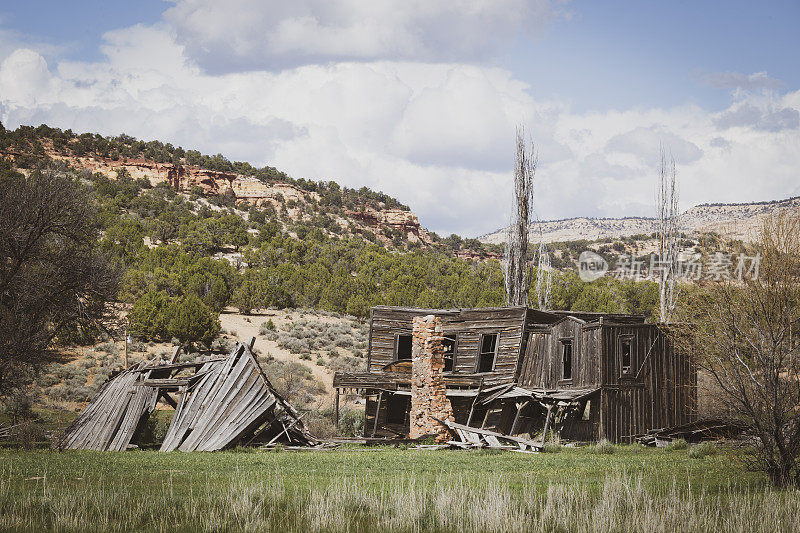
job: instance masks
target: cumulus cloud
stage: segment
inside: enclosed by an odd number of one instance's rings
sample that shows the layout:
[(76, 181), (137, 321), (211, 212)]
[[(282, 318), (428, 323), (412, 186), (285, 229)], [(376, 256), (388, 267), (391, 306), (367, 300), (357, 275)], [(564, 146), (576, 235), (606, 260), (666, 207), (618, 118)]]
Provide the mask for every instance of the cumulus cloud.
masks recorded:
[[(763, 113), (800, 110), (800, 91), (780, 96), (743, 95), (721, 113), (714, 114), (695, 106), (578, 113), (562, 102), (536, 99), (530, 88), (505, 70), (455, 62), (355, 61), (308, 65), (283, 70), (214, 74), (200, 68), (169, 25), (129, 27), (106, 34), (102, 62), (53, 61), (32, 49), (18, 48), (0, 63), (0, 119), (7, 127), (44, 123), (59, 127), (115, 135), (123, 132), (145, 139), (156, 139), (257, 164), (276, 166), (299, 178), (334, 179), (350, 187), (366, 186), (394, 195), (418, 213), (424, 225), (442, 234), (480, 235), (505, 224), (510, 208), (514, 127), (524, 121), (539, 151), (535, 207), (538, 217), (652, 215), (659, 142), (670, 148), (678, 163), (684, 209), (699, 202), (767, 200), (799, 193), (796, 176), (800, 146), (800, 132), (788, 112), (779, 130), (764, 123)], [(729, 127), (722, 123), (748, 107), (753, 105), (763, 112)]]
[(179, 42), (185, 46), (189, 56), (210, 72), (229, 72), (235, 69), (281, 69), (299, 65), (332, 61), (369, 61), (385, 59), (399, 60), (446, 61), (484, 57), (499, 41), (511, 39), (520, 32), (537, 33), (556, 12), (549, 0), (386, 0), (348, 0), (333, 2), (325, 0), (296, 0), (289, 2), (274, 0), (177, 0), (164, 17), (175, 29)]
[(742, 89), (746, 90), (767, 89), (780, 89), (786, 87), (783, 82), (775, 78), (770, 77), (767, 73), (762, 71), (750, 74), (746, 74), (735, 72), (714, 72), (701, 75), (698, 80), (700, 84), (721, 89)]
[(720, 128), (725, 129), (733, 127), (751, 127), (766, 131), (776, 132), (788, 129), (797, 129), (800, 124), (800, 113), (797, 109), (786, 107), (776, 109), (770, 106), (764, 107), (747, 102), (743, 102), (736, 107), (723, 112), (714, 118), (714, 123)]
[(6, 102), (28, 107), (35, 107), (42, 97), (50, 92), (53, 80), (52, 81), (46, 60), (38, 53), (30, 49), (23, 48), (14, 51), (0, 63), (0, 85), (3, 89), (2, 99)]

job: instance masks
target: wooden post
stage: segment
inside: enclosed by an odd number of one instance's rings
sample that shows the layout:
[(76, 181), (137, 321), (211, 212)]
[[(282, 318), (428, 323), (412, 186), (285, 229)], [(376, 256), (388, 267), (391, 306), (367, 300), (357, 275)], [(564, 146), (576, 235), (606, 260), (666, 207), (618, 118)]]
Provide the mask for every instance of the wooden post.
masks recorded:
[(546, 441), (546, 436), (549, 428), (553, 406), (548, 404), (547, 409), (547, 414), (545, 423), (542, 435), (542, 445), (543, 447)]
[(127, 321), (124, 327), (124, 368), (127, 369), (128, 367), (128, 336)]
[(380, 391), (379, 394), (377, 406), (376, 410), (375, 415), (371, 437), (374, 437), (376, 433), (378, 424), (378, 420), (382, 403), (383, 395), (383, 391)]
[(339, 429), (339, 410), (340, 392), (338, 388), (336, 388), (335, 391), (334, 411), (335, 421), (335, 425), (336, 429)]
[(473, 400), (471, 406), (466, 424), (466, 426), (470, 426), (471, 424), (472, 417), (474, 413), (474, 409), (479, 397), (483, 387), (483, 383), (484, 381), (482, 377), (476, 395)]
[(180, 353), (182, 349), (182, 345), (178, 345), (175, 349), (172, 356), (171, 357), (169, 363), (172, 364), (176, 363), (178, 359)]
[(517, 411), (511, 427), (510, 435), (514, 435), (516, 431), (517, 427), (521, 414), (521, 412), (524, 408), (530, 401), (526, 401), (521, 403), (516, 403)]
[(493, 409), (487, 405), (487, 409), (480, 427), (481, 429), (485, 428), (488, 418)]

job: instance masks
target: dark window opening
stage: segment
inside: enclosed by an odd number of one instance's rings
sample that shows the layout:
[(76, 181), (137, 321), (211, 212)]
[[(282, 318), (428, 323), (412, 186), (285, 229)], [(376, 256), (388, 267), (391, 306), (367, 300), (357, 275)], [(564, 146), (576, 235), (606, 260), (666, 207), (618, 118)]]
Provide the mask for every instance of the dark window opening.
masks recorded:
[(407, 423), (410, 409), (410, 397), (403, 395), (393, 394), (389, 396), (387, 403), (387, 424), (392, 424), (403, 425)]
[(477, 372), (490, 372), (494, 370), (495, 357), (497, 348), (498, 334), (484, 334), (481, 339), (481, 340)]
[(396, 360), (412, 360), (412, 335), (398, 335), (396, 345)]
[(628, 374), (631, 372), (632, 350), (631, 346), (632, 344), (632, 339), (628, 338), (622, 338), (621, 341), (621, 366), (623, 374)]
[(572, 343), (571, 339), (566, 341), (562, 341), (562, 379), (567, 380), (572, 379)]
[(452, 372), (454, 367), (456, 340), (457, 339), (456, 335), (445, 335), (442, 341), (442, 345), (444, 361), (444, 372)]

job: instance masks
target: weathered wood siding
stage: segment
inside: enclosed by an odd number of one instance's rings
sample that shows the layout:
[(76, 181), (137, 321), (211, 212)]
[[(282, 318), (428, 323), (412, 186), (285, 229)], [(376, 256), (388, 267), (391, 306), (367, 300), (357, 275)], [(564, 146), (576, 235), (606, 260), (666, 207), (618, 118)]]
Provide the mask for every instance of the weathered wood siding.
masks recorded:
[[(530, 332), (519, 378), (520, 385), (538, 388), (554, 389), (585, 388), (600, 385), (599, 334), (592, 330), (584, 331), (582, 322), (567, 318), (553, 325), (548, 333)], [(563, 381), (562, 348), (563, 340), (572, 340), (572, 379)]]
[[(601, 394), (601, 414), (599, 437), (616, 442), (631, 442), (634, 436), (645, 432), (650, 429), (668, 427), (693, 421), (696, 416), (696, 370), (689, 356), (675, 351), (666, 334), (656, 325), (604, 325), (596, 329), (601, 331), (603, 355), (601, 373), (603, 387)], [(631, 373), (623, 376), (621, 365), (620, 338), (628, 336), (632, 339), (631, 352)]]
[[(411, 335), (413, 317), (434, 314), (441, 317), (445, 335), (457, 334), (457, 341), (455, 349), (454, 374), (483, 376), (487, 385), (497, 382), (510, 381), (515, 377), (520, 351), (526, 313), (525, 307), (452, 310), (420, 310), (376, 307), (371, 311), (370, 344), (368, 359), (370, 372), (378, 372), (386, 365), (395, 360), (395, 339), (398, 334)], [(475, 373), (481, 334), (499, 333), (494, 371), (485, 373)]]

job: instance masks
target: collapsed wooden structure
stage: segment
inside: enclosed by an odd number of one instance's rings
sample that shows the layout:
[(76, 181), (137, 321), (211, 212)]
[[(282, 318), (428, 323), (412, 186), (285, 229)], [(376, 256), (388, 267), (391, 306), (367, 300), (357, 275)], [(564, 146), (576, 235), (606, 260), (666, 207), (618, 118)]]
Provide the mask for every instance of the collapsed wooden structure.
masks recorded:
[(637, 442), (644, 445), (651, 446), (664, 447), (677, 439), (682, 439), (690, 443), (705, 441), (725, 440), (744, 437), (747, 427), (738, 421), (713, 418), (706, 418), (668, 428), (652, 429), (645, 434), (637, 437)]
[(237, 445), (267, 442), (271, 444), (279, 440), (296, 445), (316, 445), (317, 441), (305, 428), (297, 411), (276, 392), (252, 352), (253, 338), (249, 344), (238, 344), (229, 355), (209, 357), (188, 362), (176, 362), (179, 348), (170, 361), (155, 361), (138, 363), (115, 376), (104, 384), (94, 399), (68, 428), (55, 446), (60, 449), (84, 449), (106, 451), (122, 451), (137, 443), (158, 402), (162, 400), (174, 408), (174, 414), (161, 446), (160, 451), (214, 451)]
[(412, 326), (414, 317), (433, 315), (441, 319), (443, 332), (444, 380), (456, 423), (473, 428), (492, 430), (503, 435), (530, 435), (555, 431), (563, 440), (629, 442), (651, 430), (685, 424), (695, 420), (697, 373), (690, 355), (675, 351), (663, 324), (646, 324), (643, 316), (601, 313), (547, 312), (521, 307), (470, 309), (420, 309), (381, 306), (371, 309), (367, 372), (334, 374), (337, 403), (339, 394), (359, 394), (365, 398), (365, 437), (395, 437), (408, 435), (412, 387)]

